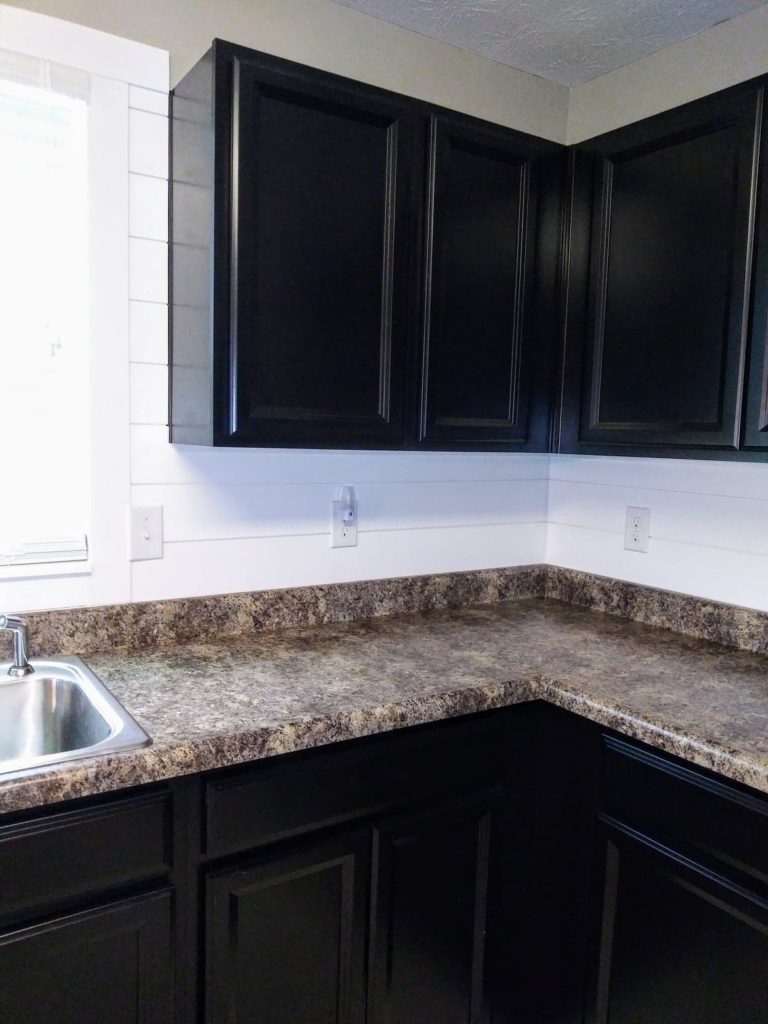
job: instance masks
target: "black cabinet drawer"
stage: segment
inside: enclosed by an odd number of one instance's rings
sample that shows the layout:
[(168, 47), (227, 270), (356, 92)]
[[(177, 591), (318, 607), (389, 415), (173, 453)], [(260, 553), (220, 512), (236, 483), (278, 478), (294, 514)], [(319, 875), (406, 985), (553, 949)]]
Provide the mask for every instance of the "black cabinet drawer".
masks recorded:
[(0, 918), (58, 904), (74, 898), (165, 874), (171, 867), (171, 798), (169, 794), (156, 793), (149, 796), (116, 800), (104, 805), (87, 807), (0, 826)]
[(602, 808), (611, 816), (662, 841), (667, 841), (709, 862), (716, 861), (726, 872), (736, 870), (768, 884), (768, 800), (714, 778), (707, 774), (613, 737), (605, 736)]
[(214, 858), (409, 803), (497, 786), (503, 770), (503, 735), (498, 721), (491, 723), (441, 725), (437, 736), (433, 726), (402, 737), (387, 736), (353, 742), (342, 749), (291, 756), (279, 765), (253, 768), (234, 776), (209, 782), (206, 788), (206, 853)]

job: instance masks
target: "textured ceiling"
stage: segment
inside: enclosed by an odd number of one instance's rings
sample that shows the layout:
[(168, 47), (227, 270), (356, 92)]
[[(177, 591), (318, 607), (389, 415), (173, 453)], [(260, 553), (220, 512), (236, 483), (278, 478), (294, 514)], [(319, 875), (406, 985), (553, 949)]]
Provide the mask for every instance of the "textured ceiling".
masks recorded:
[(763, 5), (767, 0), (334, 0), (343, 5), (567, 86), (576, 85), (648, 55), (713, 25)]

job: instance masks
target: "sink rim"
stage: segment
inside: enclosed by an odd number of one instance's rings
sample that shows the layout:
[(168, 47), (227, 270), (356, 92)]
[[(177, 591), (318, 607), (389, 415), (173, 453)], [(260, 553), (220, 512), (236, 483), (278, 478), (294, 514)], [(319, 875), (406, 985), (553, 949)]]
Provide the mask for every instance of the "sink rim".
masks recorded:
[(41, 678), (55, 678), (70, 682), (78, 687), (97, 713), (106, 721), (110, 731), (105, 738), (89, 746), (41, 755), (0, 760), (0, 782), (42, 767), (59, 765), (72, 761), (149, 746), (153, 740), (95, 674), (80, 658), (73, 656), (62, 656), (51, 659), (30, 659), (34, 671), (32, 675), (24, 677), (7, 676), (12, 662), (0, 663), (0, 714), (2, 707), (2, 696), (4, 687), (23, 686)]

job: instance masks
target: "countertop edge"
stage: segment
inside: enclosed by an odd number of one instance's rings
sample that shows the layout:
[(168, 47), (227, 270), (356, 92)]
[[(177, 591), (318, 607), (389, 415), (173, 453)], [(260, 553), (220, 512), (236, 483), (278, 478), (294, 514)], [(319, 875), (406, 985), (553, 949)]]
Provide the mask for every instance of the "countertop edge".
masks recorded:
[(31, 810), (81, 798), (110, 794), (137, 787), (244, 764), (282, 754), (286, 754), (538, 700), (543, 701), (746, 786), (768, 794), (768, 765), (738, 756), (728, 750), (708, 744), (692, 734), (668, 728), (662, 722), (636, 714), (619, 703), (593, 697), (564, 682), (537, 674), (518, 679), (454, 688), (439, 693), (249, 729), (162, 747), (157, 746), (69, 763), (9, 777), (0, 782), (0, 814)]

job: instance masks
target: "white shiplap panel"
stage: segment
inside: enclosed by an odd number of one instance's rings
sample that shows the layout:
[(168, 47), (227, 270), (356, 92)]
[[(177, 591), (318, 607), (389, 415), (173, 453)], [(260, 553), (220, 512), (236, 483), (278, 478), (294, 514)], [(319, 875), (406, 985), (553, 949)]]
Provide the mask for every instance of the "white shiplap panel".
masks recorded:
[(326, 536), (291, 537), (165, 544), (164, 559), (132, 563), (134, 601), (286, 587), (536, 563), (544, 556), (545, 524), (518, 525), (360, 533), (357, 548), (331, 549)]
[(129, 238), (129, 291), (131, 299), (166, 304), (168, 300), (168, 244), (163, 242), (136, 238)]
[(131, 423), (161, 425), (167, 434), (168, 412), (168, 386), (167, 367), (142, 363), (135, 363), (130, 366), (130, 416)]
[(167, 90), (159, 91), (131, 85), (129, 89), (129, 106), (134, 109), (142, 110), (168, 117), (169, 112), (169, 94)]
[[(651, 508), (651, 537), (678, 542), (768, 554), (768, 501), (764, 500), (707, 494), (695, 494), (628, 486), (616, 487), (600, 484), (550, 481), (549, 518), (550, 523), (592, 528), (618, 535), (623, 545), (625, 510), (628, 505)], [(606, 537), (606, 543), (617, 543)]]
[(309, 483), (394, 482), (404, 480), (439, 480), (464, 482), (478, 480), (545, 480), (548, 475), (548, 457), (544, 455), (453, 453), (318, 451), (267, 449), (218, 449), (168, 444), (168, 430), (147, 426), (132, 429), (132, 484), (197, 483), (222, 485), (256, 483)]
[(129, 232), (131, 236), (162, 241), (168, 241), (168, 184), (166, 179), (131, 173), (129, 177)]
[(129, 168), (130, 172), (168, 179), (168, 117), (141, 110), (130, 109), (129, 114)]
[(768, 464), (722, 462), (705, 460), (649, 459), (606, 456), (586, 456), (552, 455), (549, 477), (554, 481), (594, 482), (619, 487), (660, 489), (699, 494), (714, 494), (768, 499)]
[[(621, 539), (598, 530), (549, 524), (547, 532), (546, 560), (553, 564), (706, 598), (768, 611), (768, 556), (652, 539), (648, 554), (624, 551)], [(608, 537), (619, 543), (607, 542)]]
[(166, 304), (131, 300), (130, 305), (130, 357), (132, 362), (141, 362), (168, 365), (168, 309)]
[[(225, 488), (195, 485), (168, 486), (156, 485), (133, 487), (132, 502), (135, 506), (163, 505), (164, 510), (164, 529), (166, 542), (322, 533), (329, 532), (330, 505), (338, 490), (325, 483), (312, 484), (275, 484), (230, 486)], [(357, 487), (360, 532), (532, 522), (545, 523), (547, 504), (546, 481), (490, 481), (467, 483), (448, 483), (411, 481), (394, 484), (363, 483)]]

